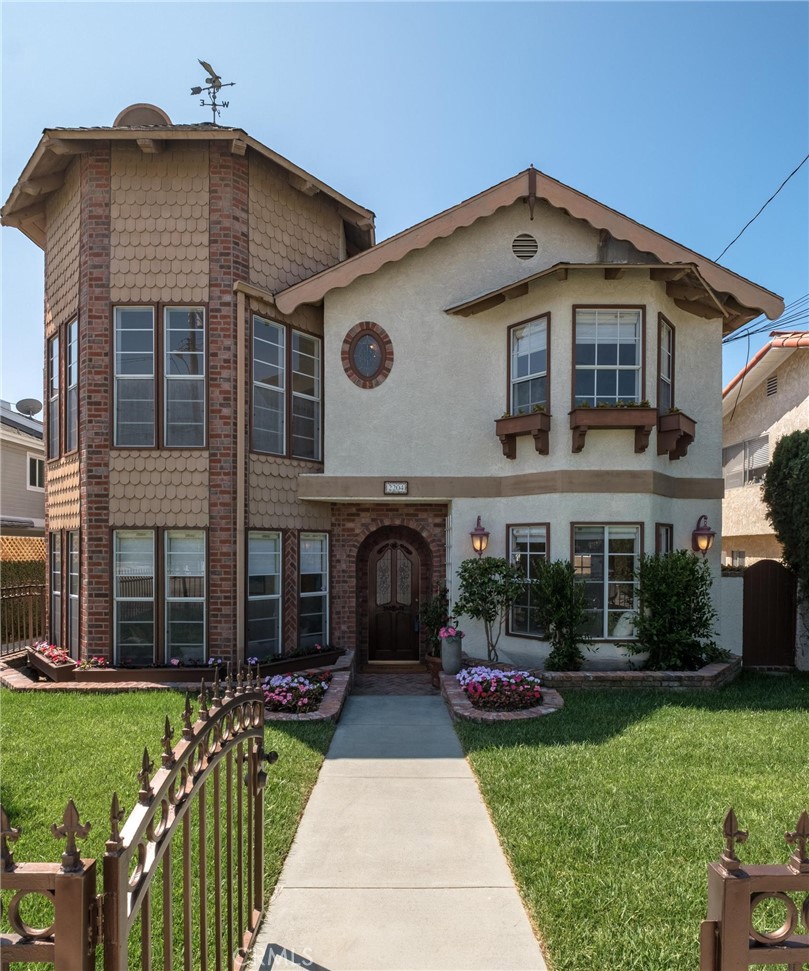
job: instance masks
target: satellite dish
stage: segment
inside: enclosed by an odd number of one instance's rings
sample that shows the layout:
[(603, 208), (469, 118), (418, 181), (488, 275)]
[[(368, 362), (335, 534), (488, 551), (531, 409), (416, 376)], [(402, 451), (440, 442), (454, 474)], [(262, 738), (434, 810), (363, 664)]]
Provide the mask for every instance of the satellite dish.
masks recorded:
[(29, 398), (20, 400), (16, 403), (15, 407), (18, 412), (30, 418), (42, 411), (42, 403), (38, 399)]

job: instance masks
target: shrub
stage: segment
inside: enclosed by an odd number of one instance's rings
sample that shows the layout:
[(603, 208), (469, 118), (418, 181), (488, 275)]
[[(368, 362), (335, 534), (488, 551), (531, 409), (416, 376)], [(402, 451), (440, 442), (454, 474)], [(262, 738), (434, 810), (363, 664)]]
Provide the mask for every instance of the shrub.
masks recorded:
[(423, 605), (420, 614), (420, 619), (425, 631), (429, 655), (440, 655), (440, 645), (439, 630), (447, 625), (449, 618), (449, 601), (447, 585), (437, 587), (435, 595)]
[(762, 496), (767, 509), (767, 516), (783, 548), (783, 562), (798, 576), (801, 599), (809, 599), (809, 429), (783, 436), (776, 445), (766, 472)]
[(729, 652), (718, 649), (713, 640), (717, 615), (710, 597), (712, 582), (710, 569), (706, 561), (690, 551), (678, 550), (662, 555), (643, 555), (635, 575), (639, 582), (639, 610), (635, 620), (636, 641), (623, 643), (631, 654), (649, 652), (644, 667), (653, 670), (696, 670), (707, 663), (729, 657)]
[(5, 561), (0, 566), (0, 588), (28, 584), (45, 584), (45, 561)]
[(458, 570), (459, 586), (459, 596), (454, 609), (454, 614), (484, 621), (488, 660), (498, 661), (497, 647), (508, 611), (524, 589), (524, 578), (521, 570), (504, 558), (490, 557), (473, 557), (462, 562)]
[(580, 669), (583, 659), (580, 645), (592, 642), (586, 631), (589, 618), (587, 612), (584, 586), (577, 580), (573, 565), (569, 561), (560, 560), (549, 562), (542, 560), (535, 565), (532, 589), (532, 604), (536, 604), (540, 623), (552, 648), (544, 667), (550, 671), (572, 671)]

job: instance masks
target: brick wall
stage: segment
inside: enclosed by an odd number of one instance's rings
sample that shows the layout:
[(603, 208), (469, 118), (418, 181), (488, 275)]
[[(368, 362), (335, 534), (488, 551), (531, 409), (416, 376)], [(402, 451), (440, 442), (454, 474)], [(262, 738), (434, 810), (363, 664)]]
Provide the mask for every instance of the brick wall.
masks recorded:
[(397, 538), (412, 541), (421, 558), (420, 598), (422, 603), (431, 596), (436, 584), (444, 581), (446, 569), (446, 528), (447, 506), (443, 504), (419, 504), (385, 503), (350, 504), (332, 504), (331, 559), (331, 642), (338, 646), (349, 648), (357, 647), (360, 661), (367, 661), (368, 632), (367, 623), (368, 578), (367, 571), (368, 554), (376, 544), (386, 538)]
[(231, 154), (227, 144), (211, 142), (209, 156), (209, 249), (208, 380), (209, 498), (209, 567), (208, 638), (210, 655), (236, 659), (235, 637), (237, 609), (241, 609), (242, 594), (236, 592), (236, 484), (238, 475), (246, 476), (246, 468), (236, 468), (236, 435), (247, 435), (247, 429), (236, 428), (236, 325), (234, 281), (248, 279), (248, 166), (245, 158)]
[(81, 536), (80, 639), (82, 656), (88, 653), (110, 657), (112, 641), (111, 616), (109, 508), (109, 482), (111, 345), (110, 340), (110, 143), (94, 144), (93, 154), (82, 155), (80, 171), (82, 203), (79, 254), (79, 306), (81, 311), (79, 330), (79, 455), (81, 511)]

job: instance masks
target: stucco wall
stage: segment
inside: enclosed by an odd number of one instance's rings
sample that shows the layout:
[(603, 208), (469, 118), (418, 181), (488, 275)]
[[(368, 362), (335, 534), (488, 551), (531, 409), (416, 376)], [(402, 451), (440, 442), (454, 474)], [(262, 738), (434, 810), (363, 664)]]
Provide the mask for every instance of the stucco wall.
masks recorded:
[(741, 655), (743, 643), (743, 622), (744, 580), (742, 576), (721, 577), (720, 585), (721, 595), (720, 617), (721, 627), (721, 637), (719, 645), (737, 655)]

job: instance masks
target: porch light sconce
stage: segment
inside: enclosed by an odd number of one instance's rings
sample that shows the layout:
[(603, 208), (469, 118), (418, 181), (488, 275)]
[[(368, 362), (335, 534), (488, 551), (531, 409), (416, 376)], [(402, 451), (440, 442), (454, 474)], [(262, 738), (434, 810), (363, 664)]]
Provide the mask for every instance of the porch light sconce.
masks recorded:
[(692, 533), (692, 550), (696, 552), (700, 552), (704, 557), (711, 548), (713, 544), (716, 533), (708, 524), (707, 515), (701, 515), (698, 520), (696, 527)]
[(481, 525), (481, 517), (478, 515), (476, 526), (470, 533), (470, 536), (474, 552), (480, 557), (487, 548), (489, 536), (489, 532)]

